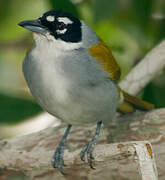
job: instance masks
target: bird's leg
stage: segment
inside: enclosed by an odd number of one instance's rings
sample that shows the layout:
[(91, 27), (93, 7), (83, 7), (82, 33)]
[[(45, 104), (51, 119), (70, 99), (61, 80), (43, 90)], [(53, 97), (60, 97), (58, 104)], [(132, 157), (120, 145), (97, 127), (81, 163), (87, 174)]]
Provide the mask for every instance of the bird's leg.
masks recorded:
[(86, 152), (87, 154), (87, 159), (89, 164), (92, 169), (94, 169), (93, 164), (93, 159), (94, 159), (92, 155), (93, 151), (93, 150), (95, 146), (98, 142), (98, 139), (100, 132), (102, 121), (98, 121), (96, 130), (95, 135), (92, 140), (85, 145), (82, 150), (80, 156), (82, 161), (83, 160), (84, 162), (84, 157)]
[(65, 131), (65, 132), (57, 148), (56, 149), (56, 150), (54, 154), (52, 162), (52, 166), (55, 168), (59, 168), (58, 169), (62, 174), (64, 174), (62, 166), (63, 168), (64, 164), (63, 156), (64, 152), (64, 149), (66, 145), (66, 140), (70, 130), (72, 126), (73, 125), (69, 124), (66, 130)]

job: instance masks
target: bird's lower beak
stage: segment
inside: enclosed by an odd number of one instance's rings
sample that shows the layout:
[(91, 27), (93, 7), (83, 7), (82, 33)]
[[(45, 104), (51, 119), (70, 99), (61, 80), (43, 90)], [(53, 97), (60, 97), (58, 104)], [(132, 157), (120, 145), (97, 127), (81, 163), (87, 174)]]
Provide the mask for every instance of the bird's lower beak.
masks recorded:
[(30, 20), (22, 21), (17, 25), (21, 25), (20, 26), (25, 28), (33, 32), (35, 32), (45, 35), (46, 33), (46, 29), (41, 23), (38, 19), (36, 20)]

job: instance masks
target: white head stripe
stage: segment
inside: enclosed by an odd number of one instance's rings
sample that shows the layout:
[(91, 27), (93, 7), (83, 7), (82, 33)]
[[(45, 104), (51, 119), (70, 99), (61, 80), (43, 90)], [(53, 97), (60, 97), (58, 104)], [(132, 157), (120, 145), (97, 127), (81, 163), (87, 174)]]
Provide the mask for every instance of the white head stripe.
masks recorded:
[(67, 25), (68, 24), (72, 24), (74, 22), (69, 19), (70, 18), (64, 17), (59, 17), (58, 20), (59, 22), (63, 22), (64, 23)]
[(55, 20), (55, 17), (50, 15), (51, 16), (47, 16), (46, 19), (47, 21), (52, 22)]

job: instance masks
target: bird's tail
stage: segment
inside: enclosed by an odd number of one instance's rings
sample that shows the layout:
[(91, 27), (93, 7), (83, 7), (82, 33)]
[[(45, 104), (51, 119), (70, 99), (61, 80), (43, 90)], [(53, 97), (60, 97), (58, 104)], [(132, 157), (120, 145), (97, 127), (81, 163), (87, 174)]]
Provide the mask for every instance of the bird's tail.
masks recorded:
[(147, 102), (139, 99), (134, 96), (131, 95), (119, 88), (119, 99), (121, 100), (118, 106), (118, 111), (125, 114), (125, 113), (129, 113), (133, 112), (137, 109), (141, 110), (146, 111), (150, 110), (154, 108), (154, 105)]

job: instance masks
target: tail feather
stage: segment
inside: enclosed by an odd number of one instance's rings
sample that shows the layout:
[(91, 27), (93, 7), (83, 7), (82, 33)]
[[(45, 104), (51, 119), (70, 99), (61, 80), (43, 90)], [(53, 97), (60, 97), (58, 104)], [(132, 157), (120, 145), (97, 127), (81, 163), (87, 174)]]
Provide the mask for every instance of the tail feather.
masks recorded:
[[(123, 102), (120, 103), (118, 107), (118, 111), (124, 113), (128, 113), (133, 112), (137, 109), (145, 111), (148, 111), (154, 108), (154, 105), (147, 102), (139, 99), (135, 97), (120, 89), (119, 88), (119, 93), (121, 94), (122, 92)], [(119, 95), (119, 99), (121, 96), (121, 95)]]

